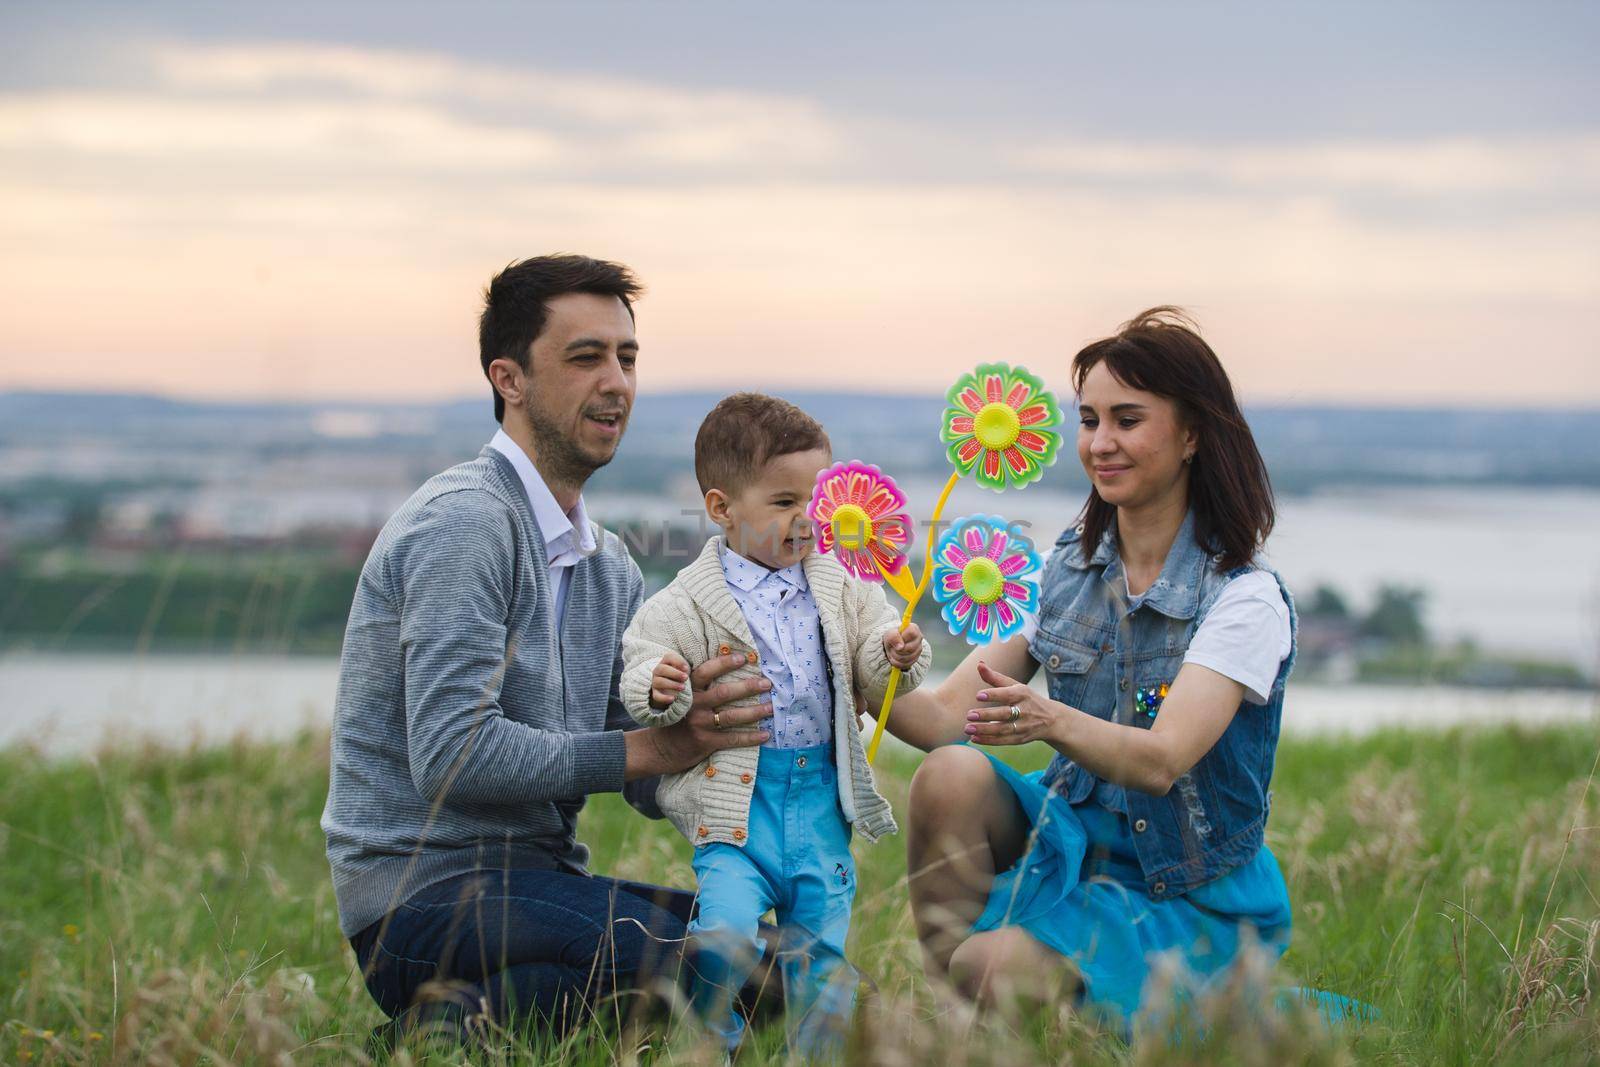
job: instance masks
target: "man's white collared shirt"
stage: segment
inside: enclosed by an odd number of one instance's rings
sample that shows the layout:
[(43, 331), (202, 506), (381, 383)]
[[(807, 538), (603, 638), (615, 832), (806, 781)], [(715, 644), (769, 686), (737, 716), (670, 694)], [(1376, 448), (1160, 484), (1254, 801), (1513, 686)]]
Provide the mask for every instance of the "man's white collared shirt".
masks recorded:
[(557, 626), (563, 621), (567, 589), (570, 583), (571, 569), (577, 562), (594, 552), (596, 544), (581, 494), (570, 512), (563, 511), (527, 454), (502, 430), (497, 431), (488, 445), (507, 458), (521, 479), (533, 512), (535, 522), (544, 540)]

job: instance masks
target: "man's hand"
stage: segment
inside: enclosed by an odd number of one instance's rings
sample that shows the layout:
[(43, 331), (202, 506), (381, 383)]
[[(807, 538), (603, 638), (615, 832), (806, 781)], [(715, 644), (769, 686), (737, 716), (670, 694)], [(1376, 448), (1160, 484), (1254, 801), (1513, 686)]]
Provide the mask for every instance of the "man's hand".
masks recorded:
[(662, 656), (652, 673), (649, 699), (651, 707), (660, 710), (670, 707), (682, 692), (685, 684), (690, 678), (689, 667), (686, 661), (675, 653), (669, 652)]
[(901, 630), (888, 632), (884, 635), (883, 642), (886, 655), (892, 666), (903, 671), (909, 670), (915, 666), (922, 650), (923, 636), (917, 625), (913, 623)]
[(630, 780), (689, 769), (712, 752), (728, 748), (758, 745), (769, 739), (769, 732), (750, 728), (773, 713), (770, 702), (738, 707), (726, 706), (733, 702), (766, 693), (772, 685), (764, 676), (722, 683), (714, 680), (747, 663), (743, 654), (730, 654), (705, 661), (689, 671), (693, 694), (690, 710), (681, 721), (669, 726), (633, 730), (626, 733), (626, 780)]

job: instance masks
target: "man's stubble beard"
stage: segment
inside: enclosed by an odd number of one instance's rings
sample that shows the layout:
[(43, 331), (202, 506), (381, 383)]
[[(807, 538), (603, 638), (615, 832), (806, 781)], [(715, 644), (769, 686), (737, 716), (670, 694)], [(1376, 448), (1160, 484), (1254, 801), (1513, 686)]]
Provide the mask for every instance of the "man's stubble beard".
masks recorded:
[(608, 464), (613, 456), (597, 461), (587, 455), (550, 420), (530, 404), (525, 410), (531, 437), (546, 477), (559, 483), (581, 488), (595, 471)]

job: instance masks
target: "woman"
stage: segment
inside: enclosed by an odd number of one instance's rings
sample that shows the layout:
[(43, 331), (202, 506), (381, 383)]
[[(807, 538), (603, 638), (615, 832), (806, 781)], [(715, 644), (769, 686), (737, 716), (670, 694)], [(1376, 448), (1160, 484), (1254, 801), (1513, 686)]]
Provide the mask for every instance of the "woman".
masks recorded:
[[(1058, 539), (1042, 573), (1039, 615), (1027, 629), (1004, 643), (976, 650), (943, 684), (901, 697), (891, 723), (903, 739), (930, 751), (912, 782), (908, 837), (910, 893), (928, 970), (980, 1001), (1002, 991), (1047, 1000), (1069, 981), (1088, 1005), (1112, 1009), (1131, 1021), (1158, 957), (1181, 960), (1198, 981), (1222, 974), (1252, 940), (1277, 957), (1288, 945), (1291, 915), (1285, 882), (1263, 839), (1286, 678), (1295, 656), (1294, 614), (1289, 593), (1257, 557), (1274, 523), (1273, 497), (1265, 467), (1220, 362), (1181, 312), (1165, 307), (1148, 310), (1075, 356), (1072, 372), (1079, 399), (1078, 456), (1093, 486), (1079, 522)], [(951, 744), (964, 738), (982, 747), (1048, 743), (1058, 753), (1045, 771), (1023, 776), (975, 747)], [(1048, 700), (1025, 684), (1041, 666), (1048, 672)]]

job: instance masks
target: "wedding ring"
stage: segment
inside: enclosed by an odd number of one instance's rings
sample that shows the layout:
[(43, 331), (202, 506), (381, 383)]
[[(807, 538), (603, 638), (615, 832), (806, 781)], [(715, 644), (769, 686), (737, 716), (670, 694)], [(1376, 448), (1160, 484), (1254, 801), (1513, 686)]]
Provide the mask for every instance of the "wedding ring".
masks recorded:
[(1011, 725), (1013, 733), (1021, 732), (1016, 721), (1012, 721)]
[(720, 711), (713, 711), (713, 721), (714, 729), (721, 731), (723, 728), (720, 718)]
[(1014, 725), (1020, 717), (1020, 709), (1017, 705), (1010, 708), (1010, 720)]

